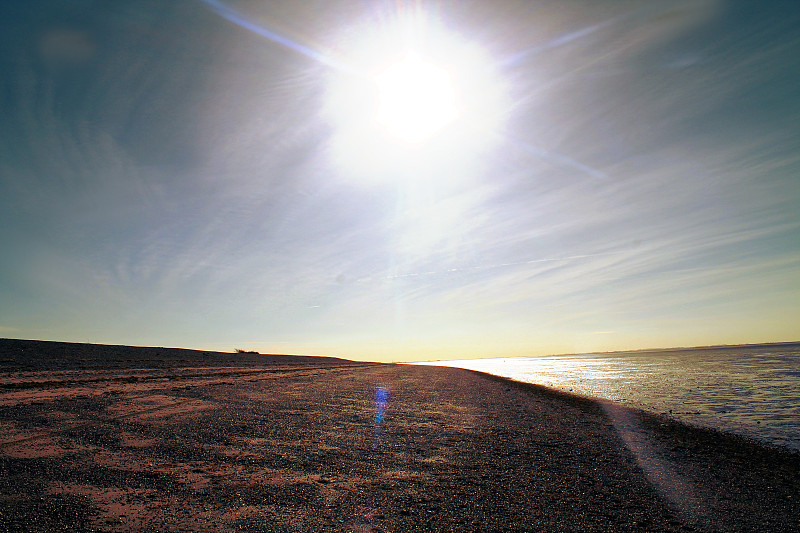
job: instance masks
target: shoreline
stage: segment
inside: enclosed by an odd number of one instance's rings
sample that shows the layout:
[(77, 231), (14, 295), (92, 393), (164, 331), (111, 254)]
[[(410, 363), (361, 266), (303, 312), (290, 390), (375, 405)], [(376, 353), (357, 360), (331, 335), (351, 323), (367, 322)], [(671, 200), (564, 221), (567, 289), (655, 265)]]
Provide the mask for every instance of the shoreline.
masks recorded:
[[(286, 363), (286, 359), (208, 365), (206, 359), (176, 361), (154, 368), (124, 365), (125, 349), (106, 356), (115, 364), (84, 369), (0, 373), (28, 385), (0, 388), (0, 531), (330, 531), (353, 532), (448, 531), (798, 531), (800, 527), (800, 454), (770, 448), (724, 432), (693, 427), (653, 414), (540, 386), (457, 368), (327, 361)], [(82, 379), (48, 379), (48, 374), (80, 371)], [(381, 412), (378, 418), (375, 393), (384, 389)]]
[(683, 420), (673, 415), (659, 412), (638, 407), (621, 402), (564, 390), (539, 384), (521, 381), (511, 378), (477, 370), (464, 369), (484, 376), (488, 379), (494, 379), (504, 382), (509, 382), (515, 386), (539, 394), (550, 395), (567, 403), (584, 404), (614, 404), (636, 413), (638, 417), (647, 420), (648, 427), (668, 426), (676, 431), (694, 434), (695, 438), (705, 440), (714, 439), (729, 442), (731, 446), (740, 446), (767, 449), (771, 451), (784, 453), (800, 458), (800, 451), (790, 447), (733, 431)]
[(800, 369), (800, 345), (783, 343), (756, 350), (737, 348), (703, 349), (617, 354), (585, 354), (537, 358), (529, 357), (467, 360), (436, 363), (442, 366), (454, 366), (486, 372), (517, 380), (536, 383), (604, 401), (615, 401), (631, 407), (665, 415), (693, 426), (711, 428), (751, 438), (768, 446), (776, 446), (800, 452), (800, 426), (794, 406), (800, 390), (800, 383), (796, 375)]

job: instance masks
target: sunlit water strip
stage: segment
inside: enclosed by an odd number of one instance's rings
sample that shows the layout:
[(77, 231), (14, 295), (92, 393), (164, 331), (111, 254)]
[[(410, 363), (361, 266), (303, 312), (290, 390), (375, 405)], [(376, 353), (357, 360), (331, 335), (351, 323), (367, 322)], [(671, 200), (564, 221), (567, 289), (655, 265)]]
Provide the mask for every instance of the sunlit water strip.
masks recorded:
[(769, 345), (545, 356), (442, 361), (419, 363), (473, 369), (526, 382), (535, 383), (583, 395), (608, 399), (653, 412), (664, 413), (692, 424), (725, 430), (800, 451), (800, 343), (782, 343)]

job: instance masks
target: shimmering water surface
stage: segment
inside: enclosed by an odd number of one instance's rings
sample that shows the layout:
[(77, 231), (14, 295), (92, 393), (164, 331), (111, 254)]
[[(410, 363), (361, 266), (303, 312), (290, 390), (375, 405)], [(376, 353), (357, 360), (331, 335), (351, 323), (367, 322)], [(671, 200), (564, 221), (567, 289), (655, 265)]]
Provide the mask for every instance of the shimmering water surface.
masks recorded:
[(721, 429), (800, 451), (800, 342), (765, 345), (661, 350), (648, 351), (446, 361), (422, 363), (468, 368), (527, 382), (540, 384), (589, 396), (614, 400), (649, 411), (664, 413), (693, 424)]

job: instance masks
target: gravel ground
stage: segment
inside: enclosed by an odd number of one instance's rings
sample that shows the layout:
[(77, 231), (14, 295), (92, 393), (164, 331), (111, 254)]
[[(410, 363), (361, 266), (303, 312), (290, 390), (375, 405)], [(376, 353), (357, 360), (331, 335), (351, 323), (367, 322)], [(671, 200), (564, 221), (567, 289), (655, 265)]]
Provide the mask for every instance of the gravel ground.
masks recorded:
[[(293, 365), (282, 359), (223, 366), (191, 366), (191, 355), (164, 368), (86, 369), (75, 375), (65, 363), (56, 371), (15, 367), (0, 376), (0, 531), (345, 531), (350, 532), (467, 531), (800, 531), (800, 456), (721, 433), (688, 427), (664, 418), (459, 369), (396, 365), (363, 365), (329, 359), (315, 364), (312, 358)], [(385, 412), (379, 417), (376, 390), (386, 391)]]

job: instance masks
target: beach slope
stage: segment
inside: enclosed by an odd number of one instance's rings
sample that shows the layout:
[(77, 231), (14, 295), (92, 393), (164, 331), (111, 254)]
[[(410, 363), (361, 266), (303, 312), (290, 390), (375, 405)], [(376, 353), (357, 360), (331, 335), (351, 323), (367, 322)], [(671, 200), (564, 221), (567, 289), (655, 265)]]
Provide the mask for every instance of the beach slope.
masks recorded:
[(800, 527), (800, 456), (716, 432), (692, 428), (652, 415), (460, 369), (418, 366), (362, 364), (333, 359), (249, 358), (237, 365), (235, 358), (212, 365), (206, 352), (200, 365), (189, 355), (163, 365), (140, 365), (143, 356), (126, 364), (47, 370), (45, 363), (27, 367), (9, 363), (0, 381), (0, 531), (437, 531), (797, 531)]

